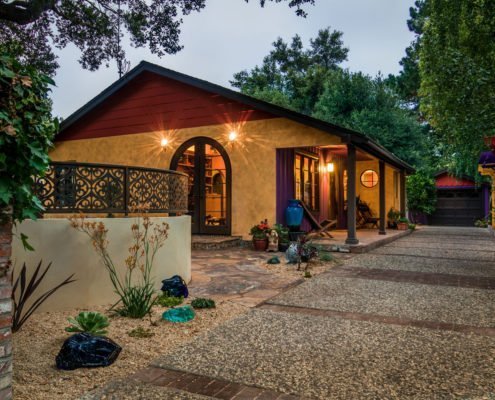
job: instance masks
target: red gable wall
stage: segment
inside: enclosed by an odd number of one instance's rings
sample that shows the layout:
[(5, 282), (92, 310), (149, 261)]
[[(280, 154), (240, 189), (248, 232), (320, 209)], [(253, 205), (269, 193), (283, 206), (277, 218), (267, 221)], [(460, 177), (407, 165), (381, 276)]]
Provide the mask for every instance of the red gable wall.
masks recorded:
[(95, 138), (164, 130), (187, 128), (228, 123), (236, 123), (254, 120), (274, 118), (274, 115), (254, 110), (248, 106), (189, 85), (145, 71), (108, 98), (102, 103), (79, 120), (67, 128), (57, 136), (56, 141)]
[(474, 181), (466, 179), (458, 178), (453, 177), (448, 175), (448, 173), (444, 173), (436, 177), (436, 188), (450, 188), (461, 187), (465, 188), (470, 187), (475, 187)]

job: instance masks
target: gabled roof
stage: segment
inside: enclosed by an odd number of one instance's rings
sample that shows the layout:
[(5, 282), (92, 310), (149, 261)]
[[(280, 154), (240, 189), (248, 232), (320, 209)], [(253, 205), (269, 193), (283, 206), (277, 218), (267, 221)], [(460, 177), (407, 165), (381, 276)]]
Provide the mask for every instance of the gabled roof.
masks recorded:
[(118, 91), (143, 72), (149, 72), (219, 95), (234, 101), (248, 105), (253, 108), (262, 111), (303, 124), (340, 137), (344, 143), (351, 143), (394, 166), (412, 173), (415, 169), (363, 134), (352, 130), (329, 123), (264, 101), (252, 97), (224, 87), (144, 61), (142, 61), (134, 68), (68, 117), (61, 124), (60, 129), (61, 133), (105, 101), (113, 94)]

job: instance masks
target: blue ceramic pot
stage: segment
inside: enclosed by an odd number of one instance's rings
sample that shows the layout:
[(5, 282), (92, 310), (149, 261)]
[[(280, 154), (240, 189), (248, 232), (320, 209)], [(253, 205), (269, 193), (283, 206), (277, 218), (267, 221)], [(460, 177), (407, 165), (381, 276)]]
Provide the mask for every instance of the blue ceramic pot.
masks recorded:
[(287, 226), (291, 228), (298, 227), (301, 225), (303, 218), (303, 209), (298, 200), (289, 200), (289, 204), (285, 211), (285, 217)]

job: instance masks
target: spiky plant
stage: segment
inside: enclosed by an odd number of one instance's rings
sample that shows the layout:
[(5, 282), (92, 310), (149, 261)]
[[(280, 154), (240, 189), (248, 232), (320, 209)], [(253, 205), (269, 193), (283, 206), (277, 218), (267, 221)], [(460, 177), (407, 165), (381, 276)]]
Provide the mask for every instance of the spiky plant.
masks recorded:
[(103, 329), (109, 326), (109, 322), (107, 317), (100, 313), (96, 312), (81, 312), (74, 318), (69, 317), (68, 320), (71, 325), (65, 328), (65, 331), (73, 333), (74, 332), (84, 332), (99, 336), (107, 334), (107, 330)]

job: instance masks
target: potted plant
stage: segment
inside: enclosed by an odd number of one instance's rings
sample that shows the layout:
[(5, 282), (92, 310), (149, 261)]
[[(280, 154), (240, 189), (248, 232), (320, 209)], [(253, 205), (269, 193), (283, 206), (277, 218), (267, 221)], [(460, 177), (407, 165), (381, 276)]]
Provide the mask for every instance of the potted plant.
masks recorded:
[(398, 220), (397, 225), (397, 229), (400, 230), (407, 230), (409, 227), (409, 221), (407, 218), (403, 217), (402, 217)]
[(285, 227), (281, 224), (275, 224), (273, 228), (274, 229), (276, 230), (279, 237), (279, 251), (284, 252), (286, 251), (290, 244), (289, 232), (289, 228)]
[(388, 228), (391, 229), (397, 229), (397, 223), (400, 218), (400, 211), (392, 207), (391, 207), (387, 215), (388, 222), (387, 220)]
[(267, 249), (268, 245), (268, 241), (267, 234), (271, 229), (268, 223), (266, 218), (263, 222), (261, 220), (259, 224), (255, 225), (251, 228), (250, 233), (253, 237), (253, 246), (255, 250), (263, 251)]

